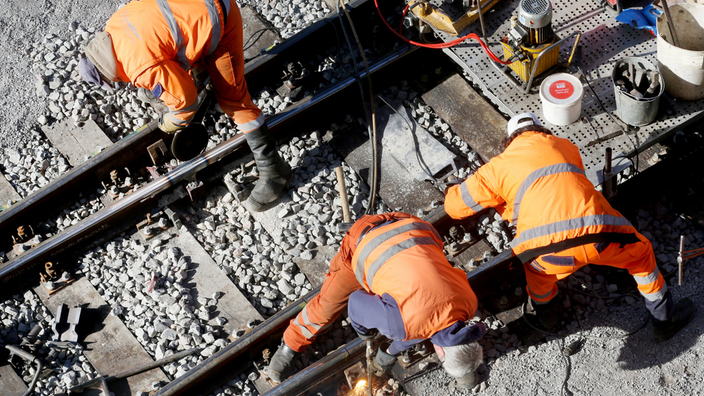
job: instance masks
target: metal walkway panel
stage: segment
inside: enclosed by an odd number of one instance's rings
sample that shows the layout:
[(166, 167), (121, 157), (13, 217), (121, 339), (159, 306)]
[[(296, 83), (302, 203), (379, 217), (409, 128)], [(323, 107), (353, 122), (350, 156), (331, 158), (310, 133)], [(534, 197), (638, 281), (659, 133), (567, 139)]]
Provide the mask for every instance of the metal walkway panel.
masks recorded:
[[(541, 79), (535, 81), (530, 93), (526, 94), (517, 88), (495, 67), (491, 64), (489, 58), (475, 41), (467, 41), (444, 51), (464, 69), (475, 87), (498, 109), (509, 116), (528, 111), (535, 113), (555, 135), (568, 138), (580, 148), (585, 167), (596, 171), (603, 168), (604, 149), (608, 146), (630, 158), (687, 125), (701, 120), (704, 116), (704, 101), (685, 102), (673, 99), (666, 93), (661, 96), (659, 114), (654, 122), (635, 131), (586, 147), (590, 141), (619, 130), (613, 86), (611, 75), (615, 63), (627, 56), (640, 57), (657, 66), (656, 38), (651, 33), (617, 22), (612, 14), (606, 11), (594, 0), (574, 1), (553, 1), (553, 28), (558, 37), (565, 37), (576, 31), (581, 31), (582, 69), (591, 85), (606, 109), (613, 118), (603, 111), (588, 86), (584, 84), (581, 118), (588, 117), (588, 123), (580, 120), (568, 126), (555, 126), (545, 121), (538, 91)], [(485, 26), (490, 48), (497, 56), (503, 53), (500, 41), (510, 28), (510, 17), (516, 14), (520, 0), (500, 1), (492, 9), (485, 12)], [(573, 39), (568, 39), (560, 48), (560, 62), (566, 62), (572, 49)], [(476, 33), (481, 36), (480, 24), (476, 22), (460, 34)], [(441, 32), (436, 32), (445, 42), (456, 38)], [(571, 73), (577, 70), (571, 66)]]

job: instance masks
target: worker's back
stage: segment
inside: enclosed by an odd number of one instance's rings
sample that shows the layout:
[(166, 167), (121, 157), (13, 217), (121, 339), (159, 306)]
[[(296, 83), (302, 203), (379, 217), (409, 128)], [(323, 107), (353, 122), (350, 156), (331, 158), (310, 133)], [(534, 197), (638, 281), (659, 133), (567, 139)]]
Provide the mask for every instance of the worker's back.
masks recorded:
[(477, 306), (477, 299), (468, 282), (464, 271), (452, 267), (444, 256), (441, 239), (431, 225), (415, 217), (402, 219), (373, 229), (367, 233), (357, 246), (351, 260), (352, 269), (365, 289), (380, 296), (388, 293), (398, 303), (406, 329), (407, 339), (429, 338), (434, 333), (460, 320), (470, 319), (475, 313)]
[(512, 243), (515, 252), (519, 253), (530, 248), (540, 247), (589, 234), (604, 232), (630, 233), (635, 231), (626, 219), (622, 217), (594, 187), (585, 175), (579, 149), (568, 140), (547, 134), (535, 132), (524, 132), (512, 141), (505, 151), (480, 169), (475, 176), (505, 201), (502, 213), (503, 218), (510, 221), (517, 229), (517, 234)]
[(121, 80), (134, 82), (146, 69), (166, 60), (176, 61), (183, 68), (187, 70), (214, 49), (224, 30), (223, 15), (220, 4), (229, 4), (229, 0), (222, 2), (215, 0), (194, 1), (190, 0), (144, 0), (130, 2), (116, 12), (108, 21), (105, 30), (111, 35), (116, 57), (125, 73), (118, 76)]

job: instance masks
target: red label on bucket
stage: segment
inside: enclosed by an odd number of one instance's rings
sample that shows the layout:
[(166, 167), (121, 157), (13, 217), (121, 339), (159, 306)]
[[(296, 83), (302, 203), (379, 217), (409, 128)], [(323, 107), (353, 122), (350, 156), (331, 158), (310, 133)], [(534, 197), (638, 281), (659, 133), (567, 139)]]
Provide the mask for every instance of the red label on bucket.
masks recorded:
[(563, 80), (559, 80), (552, 83), (549, 87), (549, 91), (550, 95), (557, 99), (566, 99), (570, 97), (574, 92), (574, 87), (569, 81)]

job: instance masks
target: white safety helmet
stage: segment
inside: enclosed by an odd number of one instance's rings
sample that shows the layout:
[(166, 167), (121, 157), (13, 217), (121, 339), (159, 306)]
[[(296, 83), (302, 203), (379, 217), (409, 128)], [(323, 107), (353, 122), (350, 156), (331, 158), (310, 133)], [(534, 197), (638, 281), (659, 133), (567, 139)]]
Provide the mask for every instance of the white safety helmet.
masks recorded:
[(510, 119), (507, 126), (508, 136), (511, 136), (514, 132), (520, 128), (531, 126), (542, 126), (542, 124), (534, 113), (527, 112), (515, 115)]

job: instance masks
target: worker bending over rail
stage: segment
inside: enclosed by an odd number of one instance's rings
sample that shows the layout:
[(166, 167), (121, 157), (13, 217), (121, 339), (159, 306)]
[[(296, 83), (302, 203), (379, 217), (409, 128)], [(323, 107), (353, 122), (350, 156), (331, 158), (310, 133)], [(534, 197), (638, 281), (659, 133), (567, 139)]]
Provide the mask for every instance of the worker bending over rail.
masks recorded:
[(464, 322), (473, 317), (477, 308), (477, 299), (469, 284), (465, 272), (452, 267), (445, 258), (441, 238), (432, 225), (408, 214), (395, 212), (386, 214), (365, 216), (356, 222), (342, 240), (340, 250), (331, 261), (329, 271), (319, 293), (290, 323), (283, 336), (283, 344), (276, 352), (266, 370), (272, 380), (279, 382), (286, 377), (296, 354), (310, 345), (319, 333), (331, 325), (347, 305), (351, 325), (363, 339), (370, 339), (376, 330), (394, 342), (380, 346), (370, 369), (378, 376), (390, 371), (400, 354), (414, 345), (427, 339), (433, 343), (446, 371), (457, 380), (460, 387), (474, 387), (477, 381), (476, 369), (482, 362), (482, 349), (476, 341), (487, 331), (483, 323), (469, 325)]
[(516, 235), (511, 243), (512, 251), (524, 262), (529, 297), (527, 309), (537, 314), (540, 325), (547, 329), (555, 328), (559, 319), (556, 281), (565, 278), (587, 264), (604, 265), (626, 269), (633, 277), (651, 315), (654, 339), (667, 340), (693, 319), (696, 309), (692, 301), (686, 298), (675, 304), (663, 277), (659, 272), (650, 241), (638, 232), (593, 186), (586, 176), (578, 148), (568, 140), (554, 136), (531, 112), (513, 116), (508, 123), (508, 138), (505, 151), (480, 168), (476, 173), (460, 184), (449, 188), (446, 193), (445, 210), (454, 219), (466, 218), (485, 208), (494, 208), (516, 228)]
[(205, 81), (209, 74), (217, 100), (222, 110), (233, 119), (245, 136), (257, 165), (260, 177), (247, 202), (251, 210), (262, 211), (272, 207), (292, 177), (291, 168), (279, 156), (275, 143), (270, 137), (263, 113), (251, 100), (244, 77), (243, 28), (240, 11), (235, 0), (143, 0), (130, 2), (118, 10), (108, 21), (104, 32), (99, 32), (86, 48), (85, 57), (79, 63), (79, 72), (86, 82), (112, 90), (110, 83), (116, 81), (130, 82), (153, 98), (161, 101), (170, 109), (162, 118), (159, 128), (170, 135), (187, 126), (195, 114), (198, 104), (196, 81)]

